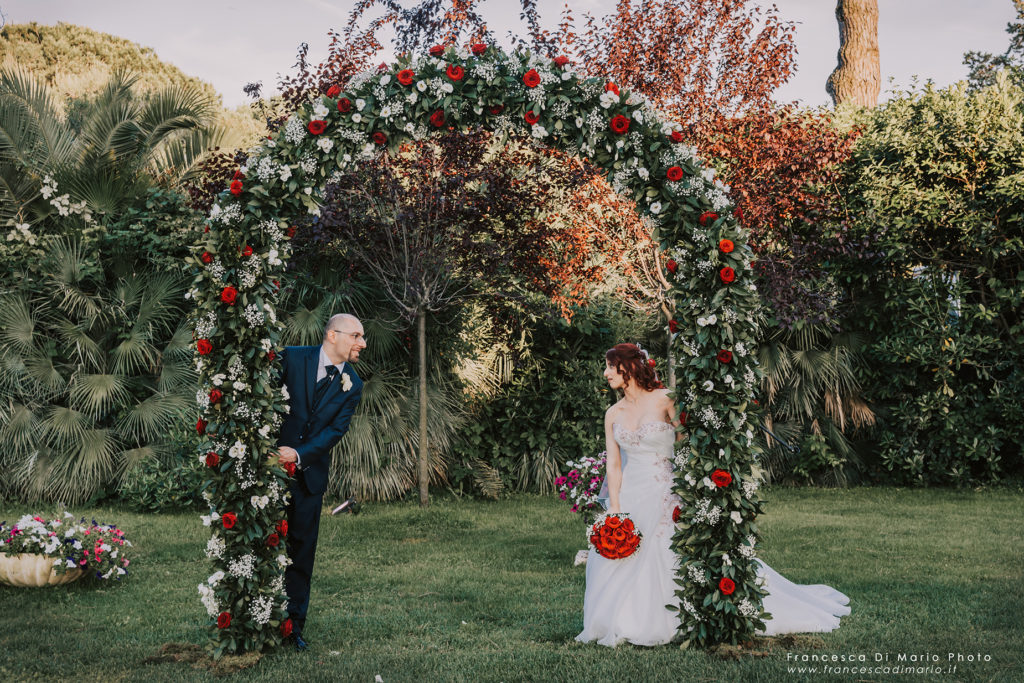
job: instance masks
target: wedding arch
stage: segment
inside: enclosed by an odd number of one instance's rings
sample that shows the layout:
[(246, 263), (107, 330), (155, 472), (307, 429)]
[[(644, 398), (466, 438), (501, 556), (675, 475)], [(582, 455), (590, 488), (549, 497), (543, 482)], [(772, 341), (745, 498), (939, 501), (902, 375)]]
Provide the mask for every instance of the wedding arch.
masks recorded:
[(590, 161), (605, 172), (618, 193), (635, 199), (665, 257), (663, 263), (677, 313), (670, 322), (679, 384), (674, 398), (689, 438), (675, 456), (675, 486), (682, 499), (672, 545), (681, 558), (679, 588), (682, 646), (705, 646), (749, 639), (765, 618), (754, 558), (760, 510), (754, 433), (758, 369), (753, 355), (758, 302), (746, 233), (738, 224), (725, 186), (683, 141), (678, 125), (663, 119), (644, 98), (605, 81), (576, 75), (565, 56), (549, 59), (522, 50), (508, 55), (497, 47), (477, 44), (465, 48), (441, 47), (353, 77), (343, 88), (335, 86), (304, 104), (280, 130), (256, 147), (210, 212), (203, 243), (196, 248), (195, 322), (201, 460), (210, 472), (203, 493), (211, 508), (202, 520), (212, 531), (206, 550), (215, 570), (198, 588), (211, 622), (213, 655), (259, 650), (279, 644), (290, 632), (283, 586), (287, 524), (282, 511), (290, 475), (270, 458), (289, 396), (274, 380), (282, 328), (274, 310), (297, 218), (318, 212), (325, 184), (366, 160), (445, 130), (480, 127), (498, 134), (518, 134)]

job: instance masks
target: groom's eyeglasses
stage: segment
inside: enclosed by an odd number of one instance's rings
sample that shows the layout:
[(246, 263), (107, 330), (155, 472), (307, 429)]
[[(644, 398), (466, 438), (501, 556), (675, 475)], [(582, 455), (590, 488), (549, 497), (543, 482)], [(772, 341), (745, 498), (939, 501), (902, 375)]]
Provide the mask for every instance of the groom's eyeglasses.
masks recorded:
[(363, 333), (357, 332), (348, 332), (340, 330), (332, 330), (338, 333), (347, 335), (352, 336), (355, 341), (360, 341), (366, 343), (367, 339)]

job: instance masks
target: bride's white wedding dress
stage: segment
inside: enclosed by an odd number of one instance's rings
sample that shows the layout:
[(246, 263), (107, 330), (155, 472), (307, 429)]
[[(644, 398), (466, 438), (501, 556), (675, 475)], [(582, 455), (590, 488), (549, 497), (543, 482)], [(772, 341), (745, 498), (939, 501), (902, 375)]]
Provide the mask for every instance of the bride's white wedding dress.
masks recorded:
[[(575, 639), (613, 647), (623, 641), (639, 645), (658, 645), (668, 643), (675, 635), (679, 625), (678, 614), (665, 607), (680, 604), (675, 594), (678, 558), (671, 548), (674, 525), (671, 514), (680, 501), (672, 492), (673, 479), (672, 462), (675, 434), (673, 425), (662, 422), (648, 422), (634, 432), (614, 423), (613, 432), (622, 456), (623, 472), (620, 494), (620, 508), (629, 515), (643, 535), (641, 545), (632, 557), (610, 561), (591, 551), (587, 559), (583, 630)], [(849, 614), (848, 597), (825, 585), (800, 585), (792, 583), (760, 561), (758, 575), (766, 580), (764, 607), (773, 617), (765, 622), (767, 635), (804, 632), (827, 632), (839, 627), (839, 617)]]

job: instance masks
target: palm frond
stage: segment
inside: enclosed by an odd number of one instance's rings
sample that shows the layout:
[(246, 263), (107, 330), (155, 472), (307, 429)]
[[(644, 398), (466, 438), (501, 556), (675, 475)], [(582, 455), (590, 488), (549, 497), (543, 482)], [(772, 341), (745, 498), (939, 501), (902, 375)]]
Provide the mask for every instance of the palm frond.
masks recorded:
[(70, 382), (69, 391), (70, 404), (71, 408), (91, 417), (95, 420), (114, 410), (128, 403), (131, 399), (131, 395), (127, 388), (126, 378), (122, 375), (116, 374), (75, 374)]
[(185, 413), (191, 406), (187, 397), (179, 393), (157, 393), (142, 401), (136, 403), (123, 413), (116, 426), (116, 433), (129, 443), (138, 444), (159, 440), (165, 437), (174, 425), (182, 420)]

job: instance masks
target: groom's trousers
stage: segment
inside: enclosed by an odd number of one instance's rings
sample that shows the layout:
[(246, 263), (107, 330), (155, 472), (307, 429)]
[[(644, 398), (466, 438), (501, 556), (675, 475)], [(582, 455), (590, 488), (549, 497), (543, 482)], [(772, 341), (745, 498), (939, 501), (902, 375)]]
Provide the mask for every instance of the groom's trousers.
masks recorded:
[(313, 495), (307, 491), (301, 470), (296, 473), (296, 478), (290, 487), (291, 499), (287, 508), (288, 518), (288, 529), (287, 542), (288, 554), (292, 561), (285, 573), (285, 590), (288, 597), (288, 612), (293, 624), (293, 632), (298, 635), (302, 633), (306, 618), (310, 595), (310, 586), (318, 535), (323, 498), (323, 494)]

